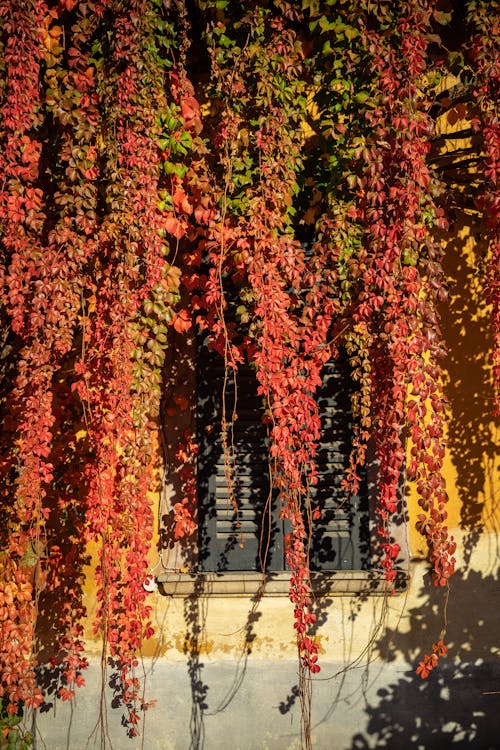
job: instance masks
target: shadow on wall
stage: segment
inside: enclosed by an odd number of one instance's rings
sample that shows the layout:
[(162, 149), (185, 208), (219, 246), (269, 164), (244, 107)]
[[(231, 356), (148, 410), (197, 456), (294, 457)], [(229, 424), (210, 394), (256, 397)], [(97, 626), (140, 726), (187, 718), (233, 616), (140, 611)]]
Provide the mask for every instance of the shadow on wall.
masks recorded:
[[(374, 748), (428, 750), (452, 747), (485, 750), (500, 748), (500, 650), (498, 638), (500, 627), (499, 586), (495, 572), (498, 567), (498, 524), (495, 518), (495, 436), (492, 425), (492, 396), (489, 367), (485, 354), (490, 348), (489, 320), (479, 273), (484, 247), (468, 239), (470, 233), (480, 233), (480, 227), (472, 225), (470, 217), (459, 215), (447, 237), (446, 272), (450, 280), (450, 300), (443, 312), (443, 332), (450, 348), (446, 364), (449, 374), (448, 395), (450, 400), (449, 453), (457, 472), (456, 491), (461, 504), (457, 522), (465, 534), (461, 552), (463, 568), (453, 579), (447, 613), (448, 626), (446, 640), (450, 652), (424, 682), (413, 669), (438, 638), (442, 625), (443, 590), (434, 590), (429, 580), (419, 593), (419, 605), (407, 611), (401, 630), (376, 631), (367, 660), (376, 659), (377, 670), (383, 662), (392, 667), (379, 675), (378, 687), (365, 693), (361, 684), (359, 689), (366, 701), (353, 722), (346, 747), (352, 750), (370, 750)], [(198, 588), (184, 603), (185, 649), (191, 692), (190, 749), (199, 750), (205, 746), (205, 720), (226, 710), (244, 682), (258, 618), (259, 595), (250, 606), (240, 653), (235, 655), (234, 675), (222, 700), (210, 705), (208, 681), (200, 654), (204, 652), (206, 613), (202, 579)], [(180, 372), (188, 394), (193, 385), (192, 354), (174, 352), (170, 375)], [(314, 726), (324, 728), (328, 736), (335, 737), (335, 726), (346, 699), (341, 689), (334, 704)], [(300, 700), (297, 684), (289, 687), (272, 710), (282, 717), (295, 711)], [(338, 611), (339, 603), (320, 599), (317, 612), (319, 633), (324, 628), (333, 609)], [(344, 598), (344, 604), (351, 607), (351, 620), (355, 620), (364, 597)], [(195, 543), (180, 564), (191, 569), (199, 551)], [(168, 438), (169, 447), (177, 445), (182, 436), (179, 426)], [(492, 545), (485, 556), (484, 529), (491, 531)], [(172, 495), (183, 487), (179, 476), (172, 481)], [(188, 411), (183, 429), (192, 428), (193, 413)], [(482, 566), (476, 564), (480, 541)], [(347, 711), (341, 720), (349, 721)], [(333, 683), (324, 683), (332, 691)], [(331, 692), (326, 701), (332, 702)]]
[(484, 306), (485, 290), (482, 278), (487, 247), (481, 237), (485, 233), (479, 220), (474, 223), (470, 216), (458, 212), (449, 235), (443, 239), (446, 243), (445, 269), (450, 285), (449, 301), (441, 310), (444, 339), (449, 343), (449, 350), (445, 365), (449, 374), (447, 390), (451, 408), (448, 438), (448, 450), (457, 472), (456, 489), (461, 503), (460, 526), (466, 533), (463, 550), (465, 567), (469, 564), (471, 556), (485, 525), (492, 531), (499, 531), (494, 519), (495, 499), (494, 494), (498, 470), (494, 465), (499, 446), (492, 417), (493, 405), (493, 391), (491, 383), (491, 359), (489, 355), (492, 347), (491, 321), (490, 310)]
[[(365, 750), (372, 748), (430, 750), (446, 748), (472, 748), (476, 750), (494, 750), (499, 747), (500, 725), (500, 651), (498, 636), (500, 630), (499, 585), (495, 576), (483, 576), (481, 572), (470, 572), (463, 577), (456, 575), (449, 601), (447, 641), (450, 653), (424, 681), (413, 670), (404, 672), (401, 678), (379, 689), (376, 698), (364, 708), (368, 719), (366, 729), (353, 737), (351, 750)], [(425, 588), (423, 605), (409, 611), (409, 632), (389, 632), (377, 643), (380, 656), (388, 663), (402, 656), (406, 662), (416, 664), (421, 657), (422, 643), (435, 641), (440, 628), (442, 592)]]
[[(486, 354), (491, 350), (490, 317), (484, 306), (485, 294), (481, 279), (481, 268), (487, 248), (474, 237), (481, 237), (481, 226), (463, 214), (457, 215), (447, 240), (445, 269), (450, 285), (450, 300), (442, 312), (443, 334), (450, 347), (446, 363), (449, 374), (448, 393), (451, 410), (449, 425), (448, 450), (457, 473), (456, 489), (461, 505), (459, 522), (464, 535), (459, 553), (462, 569), (453, 577), (447, 611), (447, 643), (450, 653), (424, 681), (413, 670), (404, 672), (401, 678), (379, 689), (375, 698), (366, 705), (367, 727), (353, 738), (351, 750), (374, 748), (429, 750), (445, 748), (473, 748), (477, 750), (494, 750), (500, 746), (500, 610), (498, 509), (495, 501), (498, 445), (492, 418), (492, 396), (490, 363)], [(387, 663), (403, 658), (404, 662), (416, 665), (422, 657), (422, 647), (426, 650), (438, 639), (442, 624), (442, 591), (434, 589), (429, 582), (421, 591), (422, 604), (409, 610), (408, 632), (388, 631), (376, 646), (381, 659)]]

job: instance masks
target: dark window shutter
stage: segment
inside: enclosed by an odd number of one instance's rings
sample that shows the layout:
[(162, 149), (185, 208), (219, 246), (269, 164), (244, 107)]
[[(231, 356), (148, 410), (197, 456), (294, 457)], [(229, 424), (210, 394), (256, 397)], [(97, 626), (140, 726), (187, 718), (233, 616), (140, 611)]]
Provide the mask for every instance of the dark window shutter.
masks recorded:
[[(198, 486), (200, 533), (200, 567), (207, 571), (244, 570), (261, 570), (266, 557), (266, 570), (282, 570), (284, 565), (282, 525), (277, 516), (276, 503), (268, 503), (270, 483), (269, 478), (267, 429), (262, 423), (262, 403), (257, 394), (257, 381), (254, 371), (249, 366), (240, 366), (237, 373), (236, 406), (237, 417), (228, 433), (228, 443), (234, 454), (232, 478), (234, 482), (233, 490), (238, 512), (234, 511), (227, 484), (224, 465), (225, 460), (221, 436), (222, 405), (224, 376), (224, 361), (220, 355), (201, 347), (198, 362), (198, 387), (197, 410), (199, 452), (198, 463)], [(229, 373), (225, 394), (226, 416), (230, 422), (235, 400), (233, 375)]]
[(310, 553), (310, 570), (343, 570), (365, 568), (368, 562), (368, 512), (366, 471), (363, 469), (359, 496), (346, 497), (341, 485), (348, 464), (352, 441), (352, 426), (351, 397), (353, 385), (347, 356), (342, 352), (339, 357), (326, 364), (322, 373), (322, 385), (317, 397), (321, 418), (321, 439), (316, 460), (319, 483), (311, 489), (311, 506), (321, 508), (321, 518), (314, 522)]
[[(250, 367), (240, 366), (237, 373), (237, 417), (228, 436), (234, 452), (234, 492), (238, 513), (234, 512), (226, 482), (221, 434), (222, 402), (224, 363), (221, 356), (200, 345), (198, 361), (197, 414), (199, 451), (198, 464), (198, 488), (200, 544), (200, 569), (208, 571), (225, 571), (262, 570), (264, 556), (267, 571), (284, 570), (283, 525), (279, 519), (276, 499), (269, 503), (269, 479), (267, 430), (262, 423), (262, 403), (257, 394), (256, 375)], [(359, 569), (366, 566), (367, 544), (363, 544), (363, 530), (368, 527), (366, 503), (366, 480), (360, 497), (345, 498), (341, 485), (349, 455), (351, 439), (351, 421), (350, 400), (351, 382), (347, 358), (341, 358), (325, 366), (322, 387), (318, 395), (322, 421), (322, 437), (317, 459), (319, 482), (312, 490), (312, 507), (319, 506), (322, 510), (321, 520), (314, 522), (310, 553), (310, 570)], [(226, 418), (230, 420), (234, 404), (234, 386), (230, 372), (226, 387)]]

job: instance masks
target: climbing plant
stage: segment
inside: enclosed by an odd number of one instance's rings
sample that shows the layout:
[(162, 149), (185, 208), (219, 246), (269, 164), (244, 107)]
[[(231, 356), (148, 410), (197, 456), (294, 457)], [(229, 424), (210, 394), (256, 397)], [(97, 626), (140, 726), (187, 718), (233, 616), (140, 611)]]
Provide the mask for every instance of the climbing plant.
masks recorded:
[[(312, 502), (320, 427), (317, 397), (325, 364), (347, 351), (356, 387), (353, 396), (354, 442), (343, 486), (346, 494), (357, 492), (369, 440), (374, 442), (377, 467), (377, 561), (392, 586), (400, 551), (389, 530), (398, 510), (397, 491), (408, 440), (407, 478), (415, 483), (421, 509), (416, 525), (427, 541), (434, 585), (446, 588), (454, 567), (455, 544), (447, 529), (444, 478), (446, 401), (441, 362), (446, 350), (439, 324), (439, 306), (447, 300), (437, 231), (446, 227), (447, 190), (429, 158), (438, 92), (449, 74), (458, 75), (481, 143), (478, 210), (484, 212), (491, 242), (484, 272), (493, 312), (493, 369), (497, 395), (500, 369), (498, 160), (499, 15), (494, 3), (469, 2), (467, 19), (468, 45), (463, 55), (451, 54), (440, 41), (440, 30), (455, 19), (449, 3), (325, 0), (258, 2), (155, 0), (0, 0), (2, 63), (0, 79), (0, 203), (2, 359), (1, 399), (4, 441), (1, 454), (0, 649), (2, 710), (12, 717), (53, 697), (71, 701), (85, 671), (82, 592), (84, 563), (91, 557), (99, 596), (94, 627), (102, 642), (102, 673), (111, 678), (131, 737), (148, 705), (136, 674), (143, 641), (153, 634), (144, 580), (155, 527), (149, 491), (154, 487), (165, 357), (171, 330), (185, 336), (203, 328), (209, 345), (225, 358), (227, 379), (246, 361), (254, 367), (269, 433), (270, 474), (281, 516), (290, 523), (285, 549), (299, 658), (304, 738), (309, 743), (308, 676), (320, 671), (309, 567), (310, 541), (322, 509)], [(197, 534), (194, 468), (197, 447), (188, 433), (184, 447), (183, 500), (175, 506), (171, 534), (180, 540)], [(232, 416), (223, 412), (222, 431), (230, 498), (234, 472), (230, 441)], [(443, 632), (416, 670), (424, 678), (446, 652)], [(49, 656), (39, 619), (55, 633), (56, 652)], [(176, 397), (164, 413), (170, 417), (186, 405)], [(47, 620), (54, 599), (64, 605)]]

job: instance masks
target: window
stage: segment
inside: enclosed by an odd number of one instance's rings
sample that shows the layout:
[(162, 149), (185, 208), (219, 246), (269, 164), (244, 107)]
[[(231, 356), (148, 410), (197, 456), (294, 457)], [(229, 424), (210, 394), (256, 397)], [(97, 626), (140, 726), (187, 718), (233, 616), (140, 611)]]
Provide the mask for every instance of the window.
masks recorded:
[[(203, 349), (199, 355), (197, 413), (199, 454), (198, 463), (199, 520), (200, 536), (200, 568), (206, 571), (280, 571), (285, 569), (284, 546), (285, 523), (279, 519), (278, 501), (269, 503), (270, 487), (266, 428), (261, 419), (262, 411), (261, 399), (257, 394), (257, 381), (254, 371), (248, 366), (238, 368), (236, 384), (236, 418), (229, 435), (235, 468), (232, 500), (228, 488), (221, 432), (216, 426), (221, 425), (224, 363), (220, 355)], [(340, 486), (350, 451), (351, 443), (350, 381), (346, 357), (326, 366), (319, 398), (322, 423), (322, 434), (317, 461), (319, 483), (312, 490), (312, 503), (322, 508), (322, 519), (314, 524), (310, 554), (311, 570), (341, 570), (366, 568), (368, 564), (368, 516), (366, 471), (359, 497), (346, 498)], [(233, 379), (229, 377), (226, 387), (226, 413), (229, 419), (235, 404), (235, 389)]]
[[(236, 406), (237, 417), (229, 434), (237, 471), (233, 472), (236, 513), (230, 498), (225, 475), (221, 430), (224, 365), (222, 356), (192, 342), (180, 352), (172, 348), (171, 376), (175, 379), (174, 392), (182, 391), (191, 404), (190, 416), (183, 412), (184, 425), (169, 422), (167, 440), (172, 455), (186, 426), (196, 430), (199, 452), (197, 461), (198, 543), (179, 541), (157, 578), (163, 593), (182, 596), (194, 593), (232, 595), (255, 593), (261, 584), (263, 568), (266, 573), (266, 594), (287, 595), (289, 575), (285, 565), (284, 536), (288, 530), (279, 516), (278, 502), (267, 503), (270, 490), (266, 427), (262, 423), (262, 404), (257, 392), (257, 381), (253, 368), (240, 366), (237, 373)], [(350, 396), (353, 385), (346, 356), (325, 366), (322, 388), (318, 395), (322, 421), (322, 433), (318, 459), (319, 484), (313, 491), (313, 499), (322, 509), (322, 518), (314, 523), (310, 555), (311, 577), (316, 593), (385, 592), (388, 588), (382, 571), (377, 567), (374, 536), (375, 474), (374, 461), (368, 461), (358, 497), (345, 498), (341, 484), (350, 450), (352, 431)], [(226, 387), (226, 414), (229, 421), (234, 405), (234, 387), (229, 376)], [(403, 550), (408, 548), (401, 536), (405, 527), (403, 523), (390, 529)], [(173, 476), (168, 494), (172, 496), (171, 506), (178, 500)], [(396, 582), (397, 588), (406, 584), (406, 573), (401, 571)]]

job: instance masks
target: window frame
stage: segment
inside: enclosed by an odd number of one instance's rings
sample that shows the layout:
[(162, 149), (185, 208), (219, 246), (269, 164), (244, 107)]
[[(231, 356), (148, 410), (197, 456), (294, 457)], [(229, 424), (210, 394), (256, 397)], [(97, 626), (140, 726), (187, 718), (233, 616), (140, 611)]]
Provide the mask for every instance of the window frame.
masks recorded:
[[(311, 572), (311, 585), (315, 596), (320, 597), (336, 595), (363, 594), (385, 595), (405, 591), (409, 578), (409, 546), (406, 528), (406, 492), (404, 470), (401, 475), (398, 512), (395, 517), (401, 520), (400, 524), (390, 520), (388, 531), (400, 547), (395, 580), (389, 583), (385, 578), (385, 572), (380, 565), (380, 547), (376, 532), (376, 464), (374, 458), (369, 458), (367, 464), (369, 567), (365, 569), (321, 570)], [(290, 570), (262, 572), (253, 570), (210, 571), (197, 569), (200, 551), (197, 542), (190, 541), (188, 546), (191, 559), (187, 562), (183, 557), (186, 540), (180, 538), (166, 556), (163, 549), (160, 560), (162, 569), (155, 575), (161, 593), (174, 597), (198, 595), (233, 596), (287, 596), (289, 591)], [(184, 415), (184, 420), (192, 429), (196, 421), (196, 376), (196, 342), (194, 338), (178, 338), (177, 345), (170, 348), (172, 364), (179, 361), (184, 363), (183, 372), (177, 372), (177, 381), (182, 383), (187, 394), (191, 394), (190, 408)], [(162, 506), (171, 512), (176, 490), (167, 476), (162, 491)], [(172, 436), (169, 436), (168, 423), (164, 420), (162, 425), (167, 457), (172, 453)], [(182, 356), (179, 356), (178, 346), (182, 348)], [(172, 556), (174, 564), (170, 564)]]

